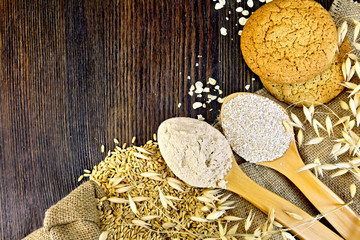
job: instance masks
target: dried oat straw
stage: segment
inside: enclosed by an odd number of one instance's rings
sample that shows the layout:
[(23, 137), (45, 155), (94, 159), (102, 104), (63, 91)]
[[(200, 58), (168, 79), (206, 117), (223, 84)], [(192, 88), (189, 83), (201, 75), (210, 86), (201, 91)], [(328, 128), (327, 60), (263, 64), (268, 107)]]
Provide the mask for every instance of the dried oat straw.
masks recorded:
[(288, 148), (293, 137), (293, 135), (286, 131), (283, 125), (284, 120), (290, 121), (289, 117), (279, 105), (267, 98), (254, 94), (247, 93), (245, 94), (240, 94), (236, 97), (232, 99), (223, 106), (222, 113), (222, 127), (226, 137), (235, 152), (249, 162), (253, 162), (272, 161), (282, 156)]
[(158, 140), (160, 150), (167, 164), (176, 175), (185, 182), (192, 186), (205, 188), (212, 188), (217, 187), (225, 188), (226, 184), (224, 178), (231, 167), (232, 161), (232, 151), (225, 137), (215, 128), (205, 122), (190, 118), (180, 117), (169, 119), (160, 124), (158, 131)]

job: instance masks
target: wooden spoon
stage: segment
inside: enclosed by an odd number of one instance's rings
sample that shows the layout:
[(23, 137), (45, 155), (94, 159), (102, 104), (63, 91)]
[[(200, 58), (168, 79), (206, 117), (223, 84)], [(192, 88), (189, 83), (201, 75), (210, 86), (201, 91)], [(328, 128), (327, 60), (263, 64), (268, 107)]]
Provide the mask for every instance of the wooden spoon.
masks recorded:
[[(318, 240), (343, 239), (336, 234), (324, 225), (318, 221), (312, 221), (314, 218), (310, 215), (295, 205), (265, 188), (257, 184), (244, 173), (233, 158), (233, 162), (232, 167), (228, 174), (224, 177), (227, 182), (226, 190), (232, 191), (245, 199), (261, 210), (263, 212), (267, 214), (273, 209), (275, 210), (275, 219), (283, 225), (289, 227), (294, 234), (301, 239)], [(298, 219), (291, 216), (291, 214), (294, 214)]]
[[(272, 161), (262, 162), (257, 163), (257, 164), (269, 167), (283, 174), (299, 188), (299, 189), (308, 199), (325, 217), (332, 226), (346, 239), (360, 239), (360, 217), (337, 195), (323, 183), (309, 170), (298, 172), (299, 169), (305, 166), (298, 152), (295, 141), (293, 138), (288, 149), (283, 156)], [(253, 94), (251, 93), (234, 93), (225, 98), (221, 109), (220, 120), (222, 119), (223, 108), (226, 103), (240, 94)], [(285, 109), (282, 110), (287, 113)]]
[[(275, 210), (275, 219), (282, 224), (290, 228), (292, 232), (302, 239), (315, 240), (327, 239), (328, 240), (343, 239), (318, 221), (312, 221), (314, 218), (293, 204), (281, 197), (259, 185), (252, 180), (240, 169), (233, 156), (232, 157), (232, 167), (224, 178), (226, 182), (226, 189), (240, 195), (262, 211), (267, 214), (273, 209)], [(166, 146), (168, 139), (164, 136), (170, 132), (166, 131), (158, 131), (158, 140), (160, 151), (162, 151), (162, 146)], [(166, 163), (170, 163), (174, 160), (173, 155), (168, 155), (165, 151), (162, 155)], [(218, 140), (220, 135), (225, 144), (229, 144), (224, 136), (218, 131), (218, 136), (212, 135), (208, 136)], [(180, 174), (183, 168), (178, 169), (171, 169), (184, 177), (182, 180), (185, 182), (190, 182), (184, 178), (190, 174)], [(205, 127), (213, 128), (212, 126), (204, 122), (200, 123), (208, 125)], [(167, 164), (170, 168), (175, 165)], [(231, 150), (229, 145), (228, 145), (227, 146), (230, 152)], [(298, 218), (294, 218), (293, 216), (298, 216)], [(184, 145), (189, 144), (185, 142)]]

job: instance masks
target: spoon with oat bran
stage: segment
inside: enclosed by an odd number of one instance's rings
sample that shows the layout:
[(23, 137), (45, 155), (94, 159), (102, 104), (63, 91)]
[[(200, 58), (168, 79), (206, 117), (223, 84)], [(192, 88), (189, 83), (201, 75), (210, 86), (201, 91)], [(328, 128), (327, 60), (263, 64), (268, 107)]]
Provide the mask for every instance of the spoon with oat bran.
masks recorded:
[(298, 170), (305, 166), (298, 152), (293, 135), (286, 131), (283, 125), (283, 120), (289, 120), (286, 110), (273, 101), (265, 97), (251, 93), (243, 93), (242, 92), (232, 94), (226, 97), (221, 108), (220, 119), (225, 135), (233, 150), (247, 161), (271, 168), (281, 173), (296, 185), (300, 190), (338, 232), (346, 239), (360, 239), (360, 217), (342, 199), (323, 183), (309, 170), (298, 172)]

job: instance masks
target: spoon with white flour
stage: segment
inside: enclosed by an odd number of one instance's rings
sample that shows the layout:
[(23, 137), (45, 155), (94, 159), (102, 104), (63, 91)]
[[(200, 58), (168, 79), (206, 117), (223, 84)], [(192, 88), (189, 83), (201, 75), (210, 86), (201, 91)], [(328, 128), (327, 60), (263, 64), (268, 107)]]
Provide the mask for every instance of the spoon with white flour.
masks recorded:
[(290, 228), (292, 232), (302, 239), (315, 240), (325, 239), (329, 240), (334, 239), (341, 239), (340, 237), (318, 221), (312, 221), (314, 218), (293, 204), (259, 185), (249, 178), (240, 168), (235, 160), (230, 146), (222, 133), (207, 123), (191, 118), (179, 117), (169, 119), (161, 123), (158, 130), (158, 142), (161, 154), (168, 165), (175, 175), (191, 186), (205, 188), (220, 188), (229, 190), (239, 195), (267, 214), (273, 209), (275, 210), (275, 219), (282, 224)]
[(293, 135), (286, 131), (282, 121), (290, 119), (286, 112), (280, 105), (265, 97), (251, 93), (235, 93), (226, 97), (222, 105), (220, 118), (224, 133), (232, 148), (236, 153), (248, 161), (272, 168), (276, 170), (284, 175), (297, 186), (300, 190), (339, 233), (346, 239), (360, 239), (360, 218), (345, 202), (323, 183), (309, 170), (298, 172), (298, 170), (305, 166), (297, 150), (296, 144)]

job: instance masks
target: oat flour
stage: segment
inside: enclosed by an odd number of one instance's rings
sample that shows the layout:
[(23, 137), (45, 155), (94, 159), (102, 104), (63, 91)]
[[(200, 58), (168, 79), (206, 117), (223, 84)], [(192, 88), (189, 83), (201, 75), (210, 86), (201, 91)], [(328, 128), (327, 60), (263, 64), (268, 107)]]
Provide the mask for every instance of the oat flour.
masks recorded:
[(196, 119), (181, 117), (169, 119), (160, 124), (158, 131), (158, 141), (161, 154), (168, 165), (175, 175), (190, 185), (197, 187), (213, 188), (216, 187), (225, 188), (226, 183), (224, 177), (230, 169), (232, 164), (232, 151), (225, 137), (216, 129), (207, 123)]

